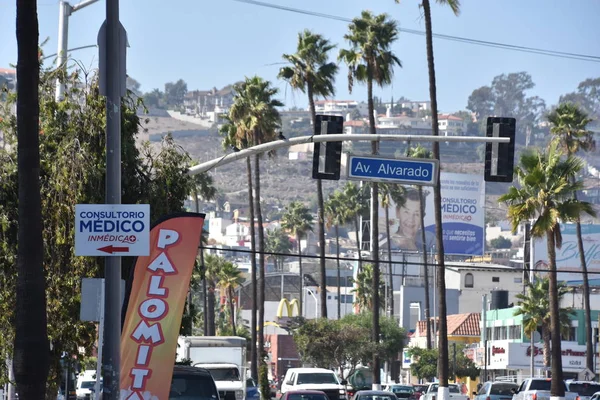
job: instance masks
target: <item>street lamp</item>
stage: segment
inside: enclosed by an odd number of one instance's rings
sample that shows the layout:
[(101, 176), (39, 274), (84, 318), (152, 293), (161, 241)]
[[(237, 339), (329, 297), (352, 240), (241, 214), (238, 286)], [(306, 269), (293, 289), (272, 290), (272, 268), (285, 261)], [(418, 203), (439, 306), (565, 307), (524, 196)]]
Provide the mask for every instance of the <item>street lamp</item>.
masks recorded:
[[(63, 68), (66, 63), (66, 59), (68, 48), (68, 26), (69, 18), (71, 14), (88, 6), (98, 1), (99, 0), (85, 0), (74, 6), (71, 6), (66, 0), (61, 0), (59, 4), (58, 42), (57, 59), (57, 68)], [(60, 101), (64, 94), (64, 84), (60, 81), (60, 77), (57, 77), (56, 86), (56, 92), (55, 97), (56, 101)]]
[[(318, 300), (314, 293), (311, 289), (307, 288), (303, 288), (303, 292), (305, 289), (307, 293), (312, 296), (315, 301), (315, 319), (318, 318)], [(306, 298), (304, 295), (304, 301), (303, 299), (304, 307), (306, 307), (306, 303), (305, 298)]]

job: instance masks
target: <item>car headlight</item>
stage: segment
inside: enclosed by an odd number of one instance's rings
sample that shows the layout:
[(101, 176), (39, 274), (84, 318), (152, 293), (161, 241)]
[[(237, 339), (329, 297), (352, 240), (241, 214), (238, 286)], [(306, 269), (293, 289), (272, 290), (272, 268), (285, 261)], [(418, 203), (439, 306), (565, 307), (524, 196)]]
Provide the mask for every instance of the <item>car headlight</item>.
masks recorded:
[(236, 390), (235, 393), (235, 399), (238, 400), (243, 400), (244, 396), (244, 395), (243, 391), (239, 390)]

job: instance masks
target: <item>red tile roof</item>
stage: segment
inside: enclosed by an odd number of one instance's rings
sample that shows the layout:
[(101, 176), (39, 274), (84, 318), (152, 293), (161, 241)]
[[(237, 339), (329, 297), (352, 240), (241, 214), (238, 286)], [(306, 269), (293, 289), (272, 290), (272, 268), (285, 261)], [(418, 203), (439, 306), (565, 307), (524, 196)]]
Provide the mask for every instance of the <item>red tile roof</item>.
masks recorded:
[[(447, 318), (448, 336), (480, 336), (480, 320), (481, 316), (480, 313), (468, 313), (464, 314), (459, 314), (449, 315)], [(426, 320), (417, 321), (417, 328), (415, 332), (416, 336), (422, 337), (426, 336)], [(439, 321), (438, 316), (434, 320)], [(432, 322), (433, 318), (431, 318)]]
[(360, 120), (352, 120), (350, 121), (344, 121), (343, 125), (346, 127), (350, 126), (351, 127), (364, 127), (368, 126), (368, 123), (364, 121)]
[(462, 118), (457, 117), (453, 115), (447, 114), (439, 114), (438, 116), (438, 120), (447, 120), (462, 121)]

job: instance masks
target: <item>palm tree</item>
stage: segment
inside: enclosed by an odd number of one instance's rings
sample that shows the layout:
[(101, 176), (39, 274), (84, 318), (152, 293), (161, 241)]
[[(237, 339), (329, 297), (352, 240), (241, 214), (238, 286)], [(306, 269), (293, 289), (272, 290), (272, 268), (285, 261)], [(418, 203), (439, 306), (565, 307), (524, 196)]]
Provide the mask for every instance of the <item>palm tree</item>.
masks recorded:
[[(251, 249), (250, 259), (251, 267), (252, 302), (251, 319), (251, 341), (253, 344), (251, 348), (251, 377), (258, 380), (258, 366), (257, 347), (253, 345), (257, 343), (257, 310), (258, 306), (257, 285), (256, 242), (254, 210), (254, 201), (251, 157), (246, 157), (246, 164), (249, 210), (249, 229)], [(234, 146), (238, 148), (243, 148), (248, 146), (248, 142), (244, 135), (244, 129), (243, 120), (233, 120), (230, 109), (229, 115), (225, 118), (227, 122), (220, 129), (220, 134), (224, 136), (223, 143), (224, 149)], [(236, 93), (234, 101), (243, 101)]]
[(338, 191), (331, 194), (325, 204), (325, 214), (327, 227), (329, 228), (333, 226), (335, 230), (336, 242), (336, 252), (337, 274), (337, 318), (341, 319), (341, 285), (340, 262), (340, 256), (339, 227), (340, 226), (350, 222), (349, 216), (343, 200), (342, 193)]
[(340, 193), (340, 197), (348, 216), (348, 218), (353, 220), (354, 224), (356, 240), (358, 260), (358, 269), (362, 270), (362, 263), (360, 219), (368, 210), (368, 206), (366, 194), (360, 187), (351, 182), (347, 182)]
[[(376, 135), (373, 95), (373, 82), (382, 87), (391, 83), (394, 65), (401, 67), (401, 62), (390, 49), (391, 45), (398, 38), (398, 28), (396, 22), (390, 19), (386, 14), (374, 15), (369, 11), (362, 11), (361, 17), (353, 19), (349, 26), (349, 32), (343, 37), (350, 43), (350, 49), (341, 49), (339, 59), (345, 62), (349, 67), (348, 80), (348, 86), (351, 93), (354, 81), (365, 82), (367, 86), (369, 121), (370, 134)], [(379, 261), (378, 202), (378, 184), (374, 181), (371, 186), (371, 257), (373, 261), (373, 293), (374, 299), (372, 340), (379, 342), (379, 309), (376, 305), (380, 302), (378, 289), (380, 281)], [(379, 365), (380, 361), (378, 356), (374, 356), (373, 363), (373, 383), (376, 387), (380, 385)], [(372, 154), (378, 154), (378, 142), (372, 141)]]
[[(322, 97), (333, 96), (335, 92), (334, 85), (338, 67), (335, 63), (329, 61), (329, 52), (336, 47), (320, 35), (306, 30), (298, 34), (296, 54), (284, 54), (283, 58), (292, 65), (281, 68), (278, 77), (287, 81), (293, 88), (307, 93), (314, 135), (317, 129), (315, 103), (315, 97)], [(321, 285), (322, 289), (326, 287), (325, 235), (324, 210), (324, 203), (321, 179), (317, 179), (317, 218), (319, 242)], [(327, 290), (321, 290), (321, 316), (327, 318)]]
[[(271, 83), (257, 76), (254, 76), (235, 86), (235, 93), (234, 102), (230, 110), (230, 119), (239, 122), (238, 133), (240, 140), (250, 146), (254, 146), (275, 140), (277, 136), (277, 132), (281, 124), (280, 115), (276, 107), (282, 107), (283, 103), (273, 98), (279, 91)], [(264, 359), (264, 337), (263, 333), (264, 327), (265, 277), (265, 243), (260, 191), (260, 154), (255, 154), (255, 160), (254, 171), (255, 209), (258, 228), (259, 275), (258, 308), (258, 348), (257, 353), (260, 357), (261, 363)]]
[[(549, 279), (546, 277), (527, 283), (527, 294), (520, 293), (516, 295), (518, 308), (514, 313), (515, 316), (523, 315), (523, 324), (525, 332), (530, 338), (531, 342), (531, 350), (533, 355), (534, 346), (533, 333), (541, 327), (544, 346), (543, 352), (544, 356), (544, 366), (549, 367), (551, 362), (550, 353), (551, 332), (550, 327), (550, 307), (548, 294), (549, 292)], [(568, 335), (571, 324), (571, 316), (574, 314), (572, 308), (561, 308), (559, 312), (560, 330), (563, 335)], [(559, 303), (568, 290), (564, 284), (558, 283), (558, 299)]]
[[(577, 105), (569, 103), (563, 103), (548, 115), (548, 120), (552, 125), (550, 131), (554, 135), (559, 139), (564, 150), (568, 156), (576, 154), (580, 150), (586, 151), (595, 150), (595, 142), (593, 138), (593, 132), (587, 130), (586, 127), (592, 121), (585, 112), (580, 109)], [(576, 218), (576, 228), (579, 256), (583, 278), (583, 291), (585, 320), (586, 342), (586, 365), (590, 370), (594, 370), (594, 357), (591, 315), (589, 279), (587, 272), (587, 265), (583, 243), (580, 218)], [(573, 194), (575, 201), (577, 198), (577, 194), (575, 191)], [(572, 181), (577, 178), (573, 175)]]
[(283, 264), (286, 257), (284, 254), (290, 253), (292, 246), (288, 234), (281, 228), (275, 228), (267, 231), (265, 246), (266, 254), (271, 253), (270, 257), (273, 259), (275, 270), (279, 271), (283, 271)]
[[(443, 389), (439, 400), (447, 400), (448, 396), (449, 357), (448, 352), (446, 291), (444, 249), (443, 243), (442, 206), (440, 174), (439, 167), (437, 173), (437, 183), (434, 187), (434, 209), (438, 268), (437, 281), (439, 318), (438, 333), (439, 348), (438, 359), (438, 371), (439, 387)], [(433, 48), (431, 11), (430, 0), (421, 0), (426, 28), (426, 47), (428, 67), (430, 99), (431, 104), (432, 132), (434, 136), (439, 136), (436, 78)], [(458, 15), (460, 11), (460, 0), (435, 0), (439, 4), (449, 6), (454, 14)], [(439, 142), (433, 142), (433, 158), (439, 161), (440, 157)], [(395, 0), (397, 4), (401, 0)]]
[(401, 207), (405, 202), (405, 188), (401, 185), (389, 183), (379, 184), (379, 192), (381, 204), (384, 210), (385, 216), (386, 238), (387, 242), (388, 262), (389, 288), (389, 293), (387, 293), (388, 298), (391, 317), (394, 317), (394, 301), (393, 270), (391, 244), (390, 225), (389, 210), (392, 203), (394, 203), (397, 207)]
[(13, 367), (19, 398), (26, 400), (45, 398), (46, 382), (49, 366), (49, 345), (47, 331), (45, 276), (43, 265), (44, 245), (42, 234), (42, 222), (40, 184), (39, 123), (39, 76), (38, 39), (39, 33), (36, 2), (18, 0), (17, 5), (16, 31), (18, 47), (17, 78), (17, 132), (18, 184), (19, 188), (16, 305), (14, 350), (13, 357)]
[[(423, 190), (421, 185), (417, 186), (421, 215), (421, 221), (420, 221), (422, 249), (423, 257), (422, 257), (424, 277), (425, 301), (425, 307), (424, 311), (427, 328), (427, 349), (432, 349), (432, 336), (430, 314), (429, 281), (429, 269), (427, 263), (427, 245), (425, 227), (425, 200), (423, 194)], [(420, 145), (415, 146), (417, 147), (409, 147), (407, 150), (407, 156), (414, 158), (431, 158), (431, 152)]]
[(548, 257), (552, 366), (552, 378), (551, 396), (564, 397), (560, 330), (556, 260), (556, 249), (563, 245), (559, 221), (574, 221), (584, 212), (590, 215), (596, 215), (590, 203), (573, 200), (573, 193), (583, 187), (582, 181), (572, 181), (571, 177), (579, 172), (583, 168), (582, 160), (570, 155), (562, 161), (557, 141), (552, 141), (547, 152), (525, 153), (521, 155), (519, 165), (515, 167), (515, 173), (520, 187), (512, 186), (506, 194), (500, 197), (499, 201), (505, 202), (508, 206), (508, 215), (514, 232), (523, 221), (535, 220), (531, 226), (531, 237), (546, 237)]
[[(360, 311), (375, 309), (374, 305), (373, 286), (373, 273), (374, 269), (372, 264), (365, 264), (363, 270), (357, 273), (356, 279), (354, 281), (356, 288), (351, 291), (355, 294), (355, 303), (359, 308)], [(383, 296), (378, 296), (379, 302), (379, 306), (375, 308), (380, 308), (383, 306)], [(384, 292), (384, 285), (380, 282), (378, 293)]]
[[(199, 199), (202, 198), (206, 200), (212, 200), (217, 196), (217, 191), (212, 178), (208, 173), (204, 172), (193, 176), (193, 192), (195, 203), (195, 208), (197, 213), (200, 213)], [(200, 245), (200, 267), (204, 269), (204, 251), (203, 247), (205, 239), (204, 236), (204, 230), (202, 229)], [(203, 308), (205, 313), (208, 306), (207, 301), (207, 289), (206, 280), (202, 278), (203, 300)], [(192, 294), (191, 289), (188, 294), (188, 302), (189, 306), (188, 309), (191, 314)], [(204, 335), (208, 335), (208, 322), (206, 318), (204, 318)], [(192, 327), (193, 332), (193, 317), (190, 315)]]
[[(300, 202), (292, 202), (286, 207), (286, 211), (282, 218), (282, 228), (288, 231), (295, 236), (297, 247), (299, 263), (300, 286), (299, 291), (299, 307), (302, 311), (303, 283), (304, 278), (302, 264), (301, 238), (306, 235), (310, 231), (312, 231), (313, 218), (306, 206)], [(326, 286), (322, 285), (321, 290), (326, 292)]]
[(223, 267), (223, 265), (226, 261), (221, 257), (211, 254), (207, 254), (205, 258), (204, 277), (207, 287), (207, 308), (205, 311), (205, 318), (207, 319), (208, 329), (208, 336), (216, 336), (216, 320), (215, 309), (216, 303), (215, 292), (217, 289), (220, 271)]
[(241, 275), (242, 273), (237, 265), (225, 260), (224, 259), (220, 266), (217, 277), (219, 287), (227, 297), (229, 307), (230, 321), (232, 328), (233, 337), (237, 335), (236, 328), (234, 298), (234, 290), (241, 284), (243, 279)]

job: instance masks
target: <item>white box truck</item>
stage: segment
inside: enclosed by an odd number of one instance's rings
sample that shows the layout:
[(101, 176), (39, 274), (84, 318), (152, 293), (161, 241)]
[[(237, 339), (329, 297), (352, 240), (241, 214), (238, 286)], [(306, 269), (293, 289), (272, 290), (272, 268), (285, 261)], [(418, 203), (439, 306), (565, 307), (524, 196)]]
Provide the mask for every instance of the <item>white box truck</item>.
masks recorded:
[(177, 361), (187, 359), (191, 360), (191, 365), (207, 369), (212, 375), (218, 390), (220, 400), (244, 400), (246, 395), (246, 371), (247, 367), (246, 354), (247, 339), (240, 337), (194, 336), (180, 336), (178, 340)]

